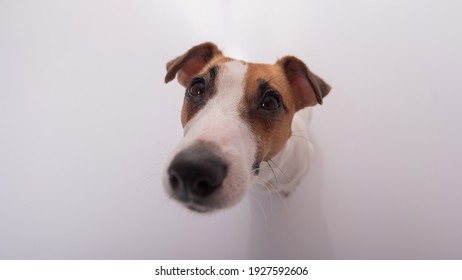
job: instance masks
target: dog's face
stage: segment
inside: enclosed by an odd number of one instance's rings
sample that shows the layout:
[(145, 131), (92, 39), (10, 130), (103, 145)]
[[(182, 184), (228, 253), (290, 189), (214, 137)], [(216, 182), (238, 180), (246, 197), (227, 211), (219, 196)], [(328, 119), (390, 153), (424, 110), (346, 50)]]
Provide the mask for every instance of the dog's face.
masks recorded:
[(213, 43), (205, 43), (194, 47), (184, 54), (168, 63), (165, 81), (169, 82), (177, 76), (178, 82), (186, 88), (181, 117), (181, 122), (184, 128), (184, 136), (167, 163), (164, 175), (164, 184), (168, 193), (189, 208), (199, 212), (206, 212), (231, 206), (241, 200), (247, 191), (254, 177), (258, 175), (260, 163), (274, 157), (282, 148), (291, 135), (291, 122), (296, 111), (304, 107), (322, 103), (322, 99), (331, 89), (324, 81), (309, 71), (305, 64), (296, 58), (290, 56), (282, 58), (272, 65), (248, 63), (223, 56)]

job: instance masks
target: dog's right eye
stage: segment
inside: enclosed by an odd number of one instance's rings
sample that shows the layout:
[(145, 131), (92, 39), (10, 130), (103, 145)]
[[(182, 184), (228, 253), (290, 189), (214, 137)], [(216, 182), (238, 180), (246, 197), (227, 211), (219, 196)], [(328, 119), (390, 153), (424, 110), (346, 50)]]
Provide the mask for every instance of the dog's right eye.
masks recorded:
[(205, 90), (205, 82), (202, 80), (196, 80), (198, 81), (194, 81), (190, 87), (189, 86), (188, 91), (189, 95), (196, 97), (200, 97), (204, 94)]

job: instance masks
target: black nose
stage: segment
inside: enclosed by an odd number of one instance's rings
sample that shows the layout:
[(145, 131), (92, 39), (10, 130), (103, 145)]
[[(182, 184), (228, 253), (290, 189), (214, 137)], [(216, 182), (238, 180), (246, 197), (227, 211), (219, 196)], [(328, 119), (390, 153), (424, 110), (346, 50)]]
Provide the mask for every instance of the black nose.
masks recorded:
[(168, 169), (169, 182), (172, 189), (180, 200), (187, 201), (206, 198), (216, 191), (221, 185), (227, 173), (227, 169), (228, 167), (225, 161), (208, 149), (201, 146), (193, 146), (182, 151), (175, 156)]

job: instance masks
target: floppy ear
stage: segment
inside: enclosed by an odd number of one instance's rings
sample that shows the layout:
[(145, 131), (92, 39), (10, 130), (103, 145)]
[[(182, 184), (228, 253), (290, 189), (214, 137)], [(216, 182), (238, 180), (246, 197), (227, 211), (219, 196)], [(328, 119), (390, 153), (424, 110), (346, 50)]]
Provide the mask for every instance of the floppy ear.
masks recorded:
[(298, 110), (308, 106), (314, 106), (317, 104), (322, 104), (323, 99), (330, 91), (331, 87), (319, 77), (312, 73), (302, 61), (293, 56), (286, 56), (277, 61), (277, 62), (283, 69), (290, 86), (297, 95), (296, 100), (296, 109)]
[(208, 42), (195, 46), (189, 50), (184, 54), (168, 62), (166, 66), (167, 70), (167, 73), (165, 77), (165, 83), (167, 83), (174, 79), (176, 75), (180, 84), (186, 87), (190, 81), (214, 56), (223, 54), (221, 52), (215, 44)]

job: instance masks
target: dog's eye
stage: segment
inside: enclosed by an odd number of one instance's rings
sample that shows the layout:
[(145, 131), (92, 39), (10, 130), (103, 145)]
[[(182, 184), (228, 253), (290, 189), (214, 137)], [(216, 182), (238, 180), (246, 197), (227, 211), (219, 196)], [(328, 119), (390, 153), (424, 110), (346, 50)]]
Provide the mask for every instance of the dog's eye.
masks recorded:
[(188, 92), (191, 95), (195, 97), (199, 97), (202, 96), (205, 91), (205, 83), (203, 80), (199, 80), (197, 81), (196, 81), (189, 87)]
[(281, 101), (279, 95), (275, 92), (268, 92), (262, 101), (260, 105), (260, 108), (267, 111), (274, 111), (281, 107)]

